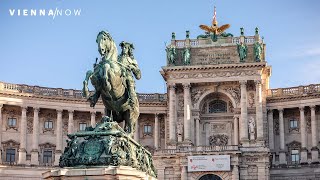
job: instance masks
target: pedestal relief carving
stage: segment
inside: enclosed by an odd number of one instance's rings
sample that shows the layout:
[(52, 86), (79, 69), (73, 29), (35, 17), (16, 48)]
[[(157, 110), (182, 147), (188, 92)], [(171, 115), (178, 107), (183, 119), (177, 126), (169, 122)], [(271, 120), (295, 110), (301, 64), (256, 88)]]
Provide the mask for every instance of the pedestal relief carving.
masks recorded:
[(209, 137), (209, 144), (212, 146), (223, 146), (228, 144), (228, 136), (224, 134), (215, 134), (217, 135), (213, 135)]

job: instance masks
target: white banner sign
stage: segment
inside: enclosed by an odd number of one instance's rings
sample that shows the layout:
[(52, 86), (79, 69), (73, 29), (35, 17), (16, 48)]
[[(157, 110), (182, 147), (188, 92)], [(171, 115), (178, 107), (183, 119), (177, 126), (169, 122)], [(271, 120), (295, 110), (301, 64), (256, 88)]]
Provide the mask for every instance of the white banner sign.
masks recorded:
[(188, 156), (188, 172), (199, 171), (230, 171), (230, 155), (213, 155), (209, 156)]

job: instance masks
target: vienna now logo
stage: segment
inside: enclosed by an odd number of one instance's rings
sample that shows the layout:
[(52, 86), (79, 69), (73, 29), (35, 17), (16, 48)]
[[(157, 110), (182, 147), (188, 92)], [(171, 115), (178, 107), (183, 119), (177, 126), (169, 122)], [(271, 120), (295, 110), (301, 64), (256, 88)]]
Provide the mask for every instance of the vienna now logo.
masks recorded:
[(81, 9), (62, 9), (56, 8), (54, 9), (9, 9), (9, 15), (12, 16), (50, 16), (54, 19), (58, 16), (80, 16), (81, 14)]

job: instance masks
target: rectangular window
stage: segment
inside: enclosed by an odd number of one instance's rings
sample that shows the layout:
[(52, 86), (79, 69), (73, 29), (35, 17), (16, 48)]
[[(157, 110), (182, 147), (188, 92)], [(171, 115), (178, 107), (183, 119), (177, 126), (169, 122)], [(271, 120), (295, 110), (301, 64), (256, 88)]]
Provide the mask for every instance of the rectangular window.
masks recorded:
[(152, 129), (151, 125), (144, 125), (144, 134), (151, 134), (152, 133)]
[(291, 150), (291, 162), (294, 163), (299, 163), (300, 158), (299, 155), (299, 150)]
[(17, 122), (16, 118), (8, 118), (8, 126), (11, 127), (15, 127), (16, 125), (16, 120)]
[(6, 162), (11, 162), (9, 163), (15, 162), (15, 153), (16, 153), (15, 149), (7, 149), (6, 152)]
[(81, 131), (85, 131), (85, 130), (87, 126), (87, 124), (85, 123), (80, 123), (79, 126), (79, 130)]
[(292, 128), (298, 128), (298, 123), (296, 119), (291, 119), (290, 122), (290, 128), (294, 129)]
[(51, 164), (52, 162), (52, 151), (50, 150), (45, 150), (43, 153), (43, 163), (46, 164)]
[(44, 126), (45, 129), (52, 129), (53, 127), (53, 121), (45, 121)]

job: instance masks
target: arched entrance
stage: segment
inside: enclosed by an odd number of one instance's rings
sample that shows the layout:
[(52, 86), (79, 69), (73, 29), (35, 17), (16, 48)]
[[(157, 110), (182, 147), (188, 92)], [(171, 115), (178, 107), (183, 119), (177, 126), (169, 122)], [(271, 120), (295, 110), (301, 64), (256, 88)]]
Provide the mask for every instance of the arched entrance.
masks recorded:
[(203, 175), (203, 176), (198, 179), (200, 180), (222, 180), (222, 178), (216, 175), (212, 174), (205, 174), (207, 175)]

